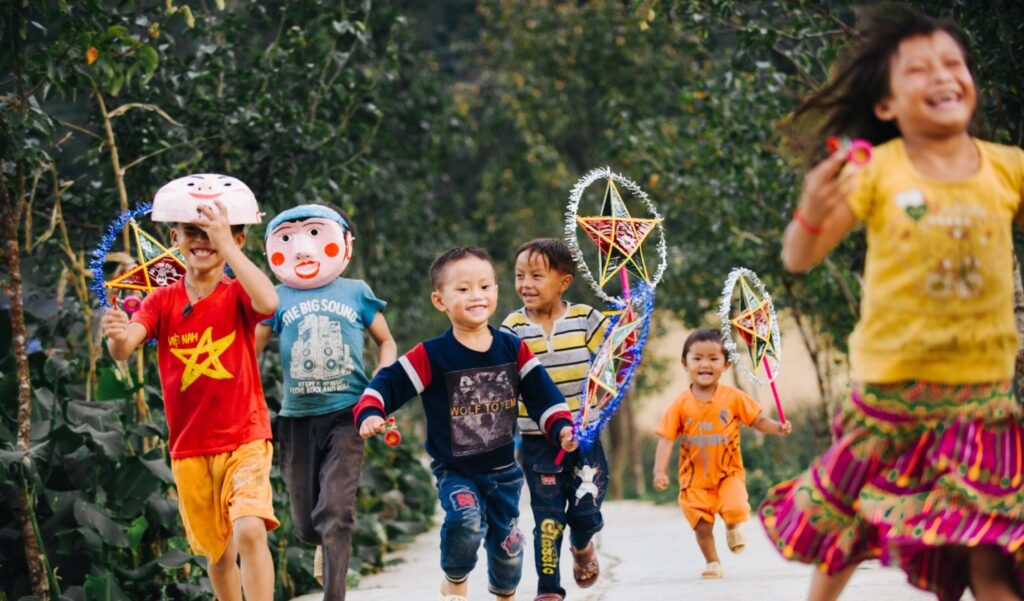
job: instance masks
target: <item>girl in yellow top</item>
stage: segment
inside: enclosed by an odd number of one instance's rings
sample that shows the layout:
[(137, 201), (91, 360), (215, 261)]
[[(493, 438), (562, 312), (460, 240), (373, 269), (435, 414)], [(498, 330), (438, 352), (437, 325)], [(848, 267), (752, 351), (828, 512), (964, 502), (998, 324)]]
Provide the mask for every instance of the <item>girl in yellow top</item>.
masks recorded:
[(1013, 274), (1011, 224), (1017, 219), (1024, 186), (1024, 150), (983, 142), (968, 132), (978, 102), (964, 34), (955, 24), (921, 15), (908, 8), (890, 6), (861, 13), (861, 43), (835, 72), (832, 80), (795, 111), (795, 123), (821, 124), (816, 135), (844, 134), (877, 144), (871, 163), (859, 171), (845, 164), (840, 150), (809, 171), (796, 213), (785, 234), (782, 259), (790, 271), (804, 272), (818, 263), (859, 222), (867, 228), (867, 248), (860, 319), (850, 339), (850, 359), (857, 382), (834, 422), (835, 443), (800, 476), (773, 489), (759, 511), (765, 528), (785, 557), (820, 565), (812, 580), (809, 599), (836, 599), (860, 561), (874, 557), (905, 570), (912, 585), (935, 592), (939, 599), (959, 599), (968, 585), (977, 599), (1020, 599), (1024, 585), (1024, 508), (1021, 409), (1010, 386), (1018, 340), (1012, 313)]
[(707, 563), (701, 575), (705, 578), (719, 578), (723, 576), (713, 534), (715, 515), (720, 514), (726, 525), (727, 545), (732, 552), (740, 553), (746, 545), (740, 525), (749, 519), (750, 510), (740, 447), (740, 424), (768, 434), (789, 435), (793, 426), (788, 422), (780, 423), (763, 415), (759, 404), (740, 390), (720, 383), (719, 378), (730, 365), (719, 330), (704, 329), (692, 332), (683, 344), (682, 363), (692, 383), (666, 410), (655, 430), (659, 437), (654, 466), (653, 482), (656, 489), (665, 491), (669, 483), (667, 468), (674, 441), (681, 436), (678, 472), (680, 491), (678, 501), (690, 526), (694, 528), (698, 544)]

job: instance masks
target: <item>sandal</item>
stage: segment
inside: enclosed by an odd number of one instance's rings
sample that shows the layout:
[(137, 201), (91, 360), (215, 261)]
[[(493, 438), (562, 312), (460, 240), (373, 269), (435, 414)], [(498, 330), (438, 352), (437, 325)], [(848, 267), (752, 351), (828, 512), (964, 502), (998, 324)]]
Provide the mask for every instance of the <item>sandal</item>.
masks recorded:
[(555, 593), (544, 593), (536, 596), (533, 601), (564, 601), (565, 597), (559, 594)]
[(723, 577), (724, 573), (721, 565), (719, 561), (714, 561), (706, 564), (704, 570), (701, 574), (701, 577), (705, 579), (718, 579)]
[(581, 588), (587, 588), (593, 585), (596, 581), (600, 573), (600, 568), (594, 543), (592, 540), (584, 549), (580, 550), (570, 546), (570, 549), (573, 556), (573, 573), (576, 584)]
[(731, 528), (727, 528), (726, 533), (726, 537), (728, 548), (735, 554), (741, 553), (745, 548), (745, 536), (739, 524)]
[(314, 556), (313, 569), (314, 578), (322, 588), (324, 583), (323, 574), (323, 557), (322, 546), (317, 545)]

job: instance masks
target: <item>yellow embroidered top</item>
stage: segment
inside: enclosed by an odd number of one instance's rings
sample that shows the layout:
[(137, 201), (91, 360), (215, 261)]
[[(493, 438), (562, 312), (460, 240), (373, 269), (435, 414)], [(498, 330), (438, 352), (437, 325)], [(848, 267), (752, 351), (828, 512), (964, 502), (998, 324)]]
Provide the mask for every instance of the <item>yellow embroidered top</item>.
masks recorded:
[(851, 363), (856, 377), (863, 382), (883, 383), (917, 379), (951, 384), (1000, 381), (1012, 377), (1018, 340), (1012, 312), (1013, 276), (1011, 225), (1017, 216), (1024, 186), (1024, 150), (976, 140), (982, 162), (977, 172), (964, 180), (949, 182), (923, 176), (911, 165), (903, 140), (897, 138), (876, 148), (848, 202), (853, 214), (866, 225), (868, 244), (862, 294), (861, 317), (850, 338)]

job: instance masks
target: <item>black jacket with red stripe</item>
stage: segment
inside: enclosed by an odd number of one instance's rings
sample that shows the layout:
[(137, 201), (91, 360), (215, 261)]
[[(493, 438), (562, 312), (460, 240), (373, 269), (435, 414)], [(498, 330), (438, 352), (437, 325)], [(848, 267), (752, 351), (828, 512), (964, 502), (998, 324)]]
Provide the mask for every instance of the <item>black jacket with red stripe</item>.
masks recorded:
[(557, 444), (558, 434), (563, 428), (572, 426), (571, 415), (560, 391), (525, 343), (511, 334), (490, 327), (493, 338), (490, 348), (484, 352), (473, 351), (457, 341), (451, 329), (440, 336), (421, 343), (377, 374), (367, 387), (354, 410), (357, 428), (370, 415), (385, 417), (417, 395), (421, 396), (426, 416), (427, 434), (426, 449), (433, 459), (452, 469), (469, 475), (488, 472), (514, 463), (514, 431), (518, 414), (517, 404), (520, 396), (530, 416), (539, 424), (548, 438)]

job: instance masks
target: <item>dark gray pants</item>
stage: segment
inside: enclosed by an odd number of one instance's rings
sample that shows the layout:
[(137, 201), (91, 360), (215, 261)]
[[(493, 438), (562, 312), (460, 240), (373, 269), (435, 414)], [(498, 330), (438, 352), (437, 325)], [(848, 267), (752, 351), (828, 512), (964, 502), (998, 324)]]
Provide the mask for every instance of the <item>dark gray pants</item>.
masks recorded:
[(280, 444), (280, 463), (282, 476), (288, 488), (291, 504), (291, 512), (297, 537), (308, 544), (323, 546), (324, 601), (344, 601), (346, 594), (346, 581), (355, 522), (355, 502), (363, 454), (364, 443), (354, 426), (351, 409), (317, 416), (301, 417), (277, 417), (275, 425), (276, 437)]

